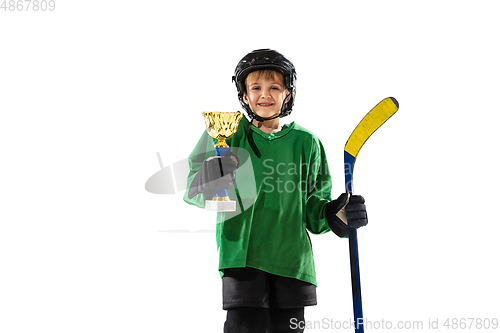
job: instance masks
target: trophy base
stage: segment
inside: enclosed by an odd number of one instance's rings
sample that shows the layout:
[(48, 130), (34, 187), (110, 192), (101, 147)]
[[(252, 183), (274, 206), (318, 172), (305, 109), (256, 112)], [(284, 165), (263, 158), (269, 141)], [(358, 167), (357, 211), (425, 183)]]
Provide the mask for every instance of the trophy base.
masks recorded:
[(232, 212), (236, 211), (236, 201), (229, 200), (225, 201), (220, 201), (206, 200), (205, 203), (205, 209), (210, 211), (223, 212)]

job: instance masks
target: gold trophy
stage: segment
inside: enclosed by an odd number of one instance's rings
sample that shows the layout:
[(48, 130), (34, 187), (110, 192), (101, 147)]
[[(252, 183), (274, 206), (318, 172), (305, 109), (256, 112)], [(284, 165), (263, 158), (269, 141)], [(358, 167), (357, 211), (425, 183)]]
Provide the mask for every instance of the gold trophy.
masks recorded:
[[(201, 112), (205, 122), (207, 132), (212, 138), (219, 140), (214, 146), (217, 156), (225, 156), (229, 151), (229, 147), (225, 141), (231, 137), (236, 133), (238, 125), (243, 115), (241, 112)], [(231, 212), (236, 211), (236, 201), (230, 200), (226, 189), (216, 189), (212, 200), (206, 200), (206, 205), (205, 206), (207, 210), (221, 212)]]

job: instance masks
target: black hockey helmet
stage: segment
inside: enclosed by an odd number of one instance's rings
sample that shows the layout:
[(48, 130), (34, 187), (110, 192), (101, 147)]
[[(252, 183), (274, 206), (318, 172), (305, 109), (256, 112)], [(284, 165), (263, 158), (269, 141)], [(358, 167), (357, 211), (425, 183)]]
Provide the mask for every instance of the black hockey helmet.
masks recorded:
[[(292, 112), (292, 108), (294, 104), (296, 88), (295, 86), (296, 74), (295, 68), (291, 62), (281, 54), (274, 50), (268, 49), (259, 49), (251, 52), (241, 59), (236, 68), (232, 80), (235, 82), (238, 93), (238, 98), (240, 103), (251, 119), (255, 119), (259, 121), (274, 119), (280, 117), (284, 117), (288, 115)], [(263, 118), (255, 114), (248, 105), (244, 102), (243, 97), (246, 90), (245, 81), (247, 76), (252, 72), (258, 70), (264, 70), (266, 69), (270, 69), (278, 71), (283, 75), (285, 86), (289, 93), (285, 99), (289, 98), (287, 102), (282, 104), (281, 112), (277, 116), (270, 118)]]

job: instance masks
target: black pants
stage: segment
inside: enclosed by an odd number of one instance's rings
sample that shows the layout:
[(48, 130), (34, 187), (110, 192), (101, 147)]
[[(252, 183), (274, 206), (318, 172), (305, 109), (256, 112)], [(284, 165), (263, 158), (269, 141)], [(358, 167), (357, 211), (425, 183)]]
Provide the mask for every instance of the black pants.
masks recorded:
[(305, 330), (299, 328), (304, 326), (304, 306), (317, 305), (316, 298), (316, 287), (309, 283), (295, 279), (275, 275), (253, 268), (246, 267), (244, 268), (233, 268), (224, 270), (223, 285), (223, 307), (227, 312), (227, 317), (224, 327), (224, 333), (301, 333)]
[(275, 275), (256, 269), (248, 267), (236, 268), (225, 269), (223, 279), (223, 309), (228, 310), (232, 308), (243, 307), (274, 308), (301, 308), (317, 304), (316, 295), (316, 286), (306, 282), (291, 278)]
[(304, 322), (304, 308), (289, 308), (285, 309), (275, 308), (265, 308), (242, 307), (227, 309), (227, 318), (224, 327), (224, 333), (301, 333), (305, 331), (298, 327), (304, 327), (299, 323)]

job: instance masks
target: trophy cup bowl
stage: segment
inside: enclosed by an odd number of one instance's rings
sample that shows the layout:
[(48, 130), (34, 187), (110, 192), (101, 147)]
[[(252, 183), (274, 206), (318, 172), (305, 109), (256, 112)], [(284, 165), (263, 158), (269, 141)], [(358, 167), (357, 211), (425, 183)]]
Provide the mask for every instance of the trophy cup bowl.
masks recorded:
[[(207, 133), (213, 138), (219, 141), (214, 146), (217, 156), (225, 156), (229, 151), (229, 147), (225, 141), (236, 133), (238, 126), (243, 114), (239, 112), (202, 112), (203, 119), (204, 117)], [(229, 212), (236, 211), (236, 201), (230, 200), (226, 189), (216, 189), (212, 200), (205, 200), (205, 206), (207, 210), (221, 212)]]

